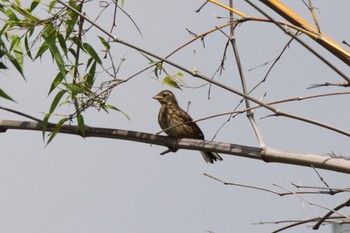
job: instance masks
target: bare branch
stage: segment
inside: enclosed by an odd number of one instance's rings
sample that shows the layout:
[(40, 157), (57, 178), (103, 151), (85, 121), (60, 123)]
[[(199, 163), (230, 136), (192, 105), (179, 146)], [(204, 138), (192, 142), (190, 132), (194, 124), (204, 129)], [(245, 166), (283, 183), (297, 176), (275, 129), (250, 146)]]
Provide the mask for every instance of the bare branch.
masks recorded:
[[(338, 213), (335, 211), (337, 211), (345, 207), (346, 207), (350, 206), (350, 199), (345, 202), (334, 208), (334, 209), (329, 211), (323, 218), (319, 220), (315, 226), (312, 228), (315, 230), (317, 230), (323, 222), (327, 220), (333, 213)], [(349, 216), (348, 219), (350, 219)]]
[(293, 195), (298, 194), (309, 194), (307, 195), (314, 194), (312, 195), (319, 194), (328, 195), (332, 195), (335, 194), (328, 191), (330, 190), (325, 191), (321, 190), (309, 191), (293, 191), (283, 192), (279, 192), (269, 189), (260, 187), (253, 185), (248, 185), (234, 182), (230, 181), (223, 181), (223, 180), (208, 174), (204, 173), (204, 175), (225, 185), (229, 185), (242, 187), (259, 190), (259, 191), (263, 191), (275, 194), (282, 197), (283, 196)]
[(325, 184), (325, 186), (329, 188), (329, 186), (325, 181), (321, 175), (319, 173), (315, 167), (311, 166), (315, 172), (318, 176), (321, 181), (321, 182)]
[(242, 184), (233, 182), (229, 181), (231, 182), (224, 181), (220, 179), (206, 173), (202, 174), (204, 175), (225, 185), (230, 185), (235, 186), (248, 188), (262, 191), (272, 193), (277, 195), (282, 196), (281, 193), (273, 191), (268, 189), (255, 186)]
[(298, 197), (306, 202), (310, 205), (316, 206), (321, 208), (324, 209), (328, 210), (333, 213), (335, 213), (341, 216), (350, 220), (350, 217), (341, 213), (340, 214), (337, 210), (333, 209), (327, 207), (313, 202), (309, 200), (301, 195), (286, 188), (279, 185), (274, 184), (275, 186), (287, 191), (292, 192)]

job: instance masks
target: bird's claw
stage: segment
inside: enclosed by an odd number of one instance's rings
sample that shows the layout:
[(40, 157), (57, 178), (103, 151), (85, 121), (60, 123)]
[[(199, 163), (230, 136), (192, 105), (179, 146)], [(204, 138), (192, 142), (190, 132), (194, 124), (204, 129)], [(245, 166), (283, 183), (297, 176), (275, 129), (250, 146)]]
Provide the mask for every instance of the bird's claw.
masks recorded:
[(162, 152), (161, 154), (160, 152), (160, 155), (164, 155), (170, 152), (176, 152), (178, 149), (176, 147), (180, 138), (171, 137), (167, 137), (166, 144), (165, 144), (168, 148), (167, 150)]

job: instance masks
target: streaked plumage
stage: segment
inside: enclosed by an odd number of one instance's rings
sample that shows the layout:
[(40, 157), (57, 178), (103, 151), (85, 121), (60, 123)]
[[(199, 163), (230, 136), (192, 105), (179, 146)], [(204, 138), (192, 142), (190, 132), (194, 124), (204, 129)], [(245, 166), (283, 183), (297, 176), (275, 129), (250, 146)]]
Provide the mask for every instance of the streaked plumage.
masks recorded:
[[(175, 96), (172, 92), (168, 90), (164, 90), (159, 93), (156, 96), (152, 97), (160, 102), (161, 106), (158, 117), (158, 121), (160, 126), (165, 133), (170, 136), (178, 138), (187, 138), (200, 139), (204, 140), (204, 136), (201, 130), (198, 126), (193, 120), (190, 115), (180, 108), (177, 101)], [(218, 160), (223, 160), (218, 153), (212, 152), (201, 151), (201, 153), (206, 162), (211, 163)]]

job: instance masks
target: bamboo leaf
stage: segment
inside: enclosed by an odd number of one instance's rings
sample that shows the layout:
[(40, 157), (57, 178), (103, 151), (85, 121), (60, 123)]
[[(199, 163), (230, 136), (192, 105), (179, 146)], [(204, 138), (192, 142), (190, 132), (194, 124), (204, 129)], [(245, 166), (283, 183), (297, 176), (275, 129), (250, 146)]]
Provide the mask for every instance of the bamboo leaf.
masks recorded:
[(0, 97), (4, 98), (5, 99), (10, 100), (14, 102), (17, 102), (15, 100), (10, 97), (7, 93), (0, 88)]
[(129, 116), (124, 112), (118, 108), (113, 105), (106, 104), (105, 107), (109, 109), (111, 109), (117, 111), (121, 113), (129, 120), (131, 120)]
[(34, 59), (34, 60), (38, 58), (38, 57), (42, 58), (41, 57), (45, 51), (49, 48), (47, 43), (45, 42), (43, 42), (43, 43), (40, 47)]
[(95, 80), (96, 66), (96, 61), (94, 62), (93, 63), (89, 71), (86, 75), (86, 82), (88, 85), (90, 89), (93, 85)]
[(22, 76), (25, 79), (22, 67), (18, 62), (15, 57), (14, 57), (6, 51), (5, 52), (5, 53), (7, 57), (12, 64)]
[(148, 60), (149, 64), (153, 64), (156, 62), (150, 58), (150, 57), (143, 53), (140, 54), (142, 55)]
[(42, 126), (42, 132), (43, 140), (45, 140), (45, 133), (47, 129), (48, 121), (51, 115), (51, 113), (47, 113), (47, 115), (46, 113), (43, 119)]
[(4, 64), (0, 61), (0, 69), (8, 69)]
[(21, 4), (20, 0), (15, 0), (15, 3), (19, 6), (21, 6)]
[[(51, 104), (50, 108), (49, 113), (45, 114), (42, 125), (42, 130), (43, 140), (45, 140), (45, 134), (47, 129), (48, 123), (48, 121), (54, 111), (59, 103), (62, 97), (66, 92), (65, 90), (60, 90), (62, 91), (58, 92), (53, 101)], [(49, 139), (50, 142), (53, 138), (49, 137), (51, 138), (51, 140)], [(49, 143), (48, 141), (47, 145)]]
[(62, 90), (58, 92), (53, 101), (51, 104), (49, 112), (50, 114), (53, 113), (56, 108), (62, 97), (66, 92), (66, 90)]
[(97, 63), (102, 64), (102, 62), (98, 55), (91, 45), (87, 43), (83, 43), (83, 46), (86, 51)]
[(80, 114), (79, 114), (77, 118), (78, 124), (78, 126), (83, 137), (85, 137), (85, 125), (83, 116)]
[(64, 78), (62, 74), (61, 73), (60, 71), (56, 76), (54, 80), (51, 85), (48, 95), (50, 95), (53, 90), (58, 86), (59, 86), (62, 81)]
[(13, 57), (17, 62), (17, 63), (20, 68), (22, 72), (23, 70), (23, 51), (20, 41), (21, 43), (19, 36), (17, 35), (13, 35), (11, 38), (12, 41), (11, 44), (9, 51), (12, 51), (13, 53)]
[(66, 73), (65, 64), (63, 58), (60, 53), (58, 48), (56, 45), (56, 36), (55, 30), (52, 25), (50, 25), (45, 28), (45, 33), (44, 31), (43, 37), (45, 40), (50, 51), (54, 57), (57, 65), (60, 71), (65, 78), (67, 71)]
[(67, 55), (67, 50), (66, 41), (63, 36), (62, 34), (58, 33), (57, 34), (57, 38), (59, 43), (62, 50), (65, 55), (66, 57)]
[(167, 76), (161, 81), (164, 83), (172, 87), (174, 87), (180, 89), (182, 88), (177, 84), (178, 83), (174, 81), (171, 77)]
[(54, 0), (49, 3), (49, 8), (48, 12), (50, 13), (52, 10), (52, 8), (53, 10), (56, 3), (56, 0)]
[(99, 36), (98, 36), (102, 44), (103, 44), (107, 51), (110, 50), (110, 45), (109, 44), (103, 37)]
[(30, 13), (31, 12), (37, 7), (40, 2), (40, 0), (33, 0), (31, 4), (29, 11), (30, 9)]
[(63, 83), (62, 84), (69, 90), (70, 90), (73, 95), (76, 95), (83, 92), (79, 84)]
[(16, 14), (10, 9), (6, 9), (8, 10), (3, 11), (7, 17), (11, 20), (15, 21), (16, 22), (20, 21), (19, 20)]
[(47, 146), (54, 138), (60, 130), (62, 126), (68, 119), (69, 118), (62, 118), (56, 125), (54, 129), (50, 135), (50, 136), (46, 145)]
[(25, 36), (24, 41), (25, 49), (26, 53), (31, 60), (33, 60), (33, 58), (31, 54), (31, 50), (29, 45), (28, 38), (29, 37)]

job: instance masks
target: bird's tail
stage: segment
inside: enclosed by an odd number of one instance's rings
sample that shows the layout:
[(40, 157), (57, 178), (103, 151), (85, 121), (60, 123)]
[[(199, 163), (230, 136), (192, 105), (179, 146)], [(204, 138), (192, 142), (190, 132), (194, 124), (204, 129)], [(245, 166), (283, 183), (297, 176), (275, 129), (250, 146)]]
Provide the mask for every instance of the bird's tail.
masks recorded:
[(223, 160), (221, 156), (218, 153), (214, 152), (200, 151), (204, 159), (207, 163), (215, 163), (213, 162), (220, 160), (218, 161), (222, 161)]

